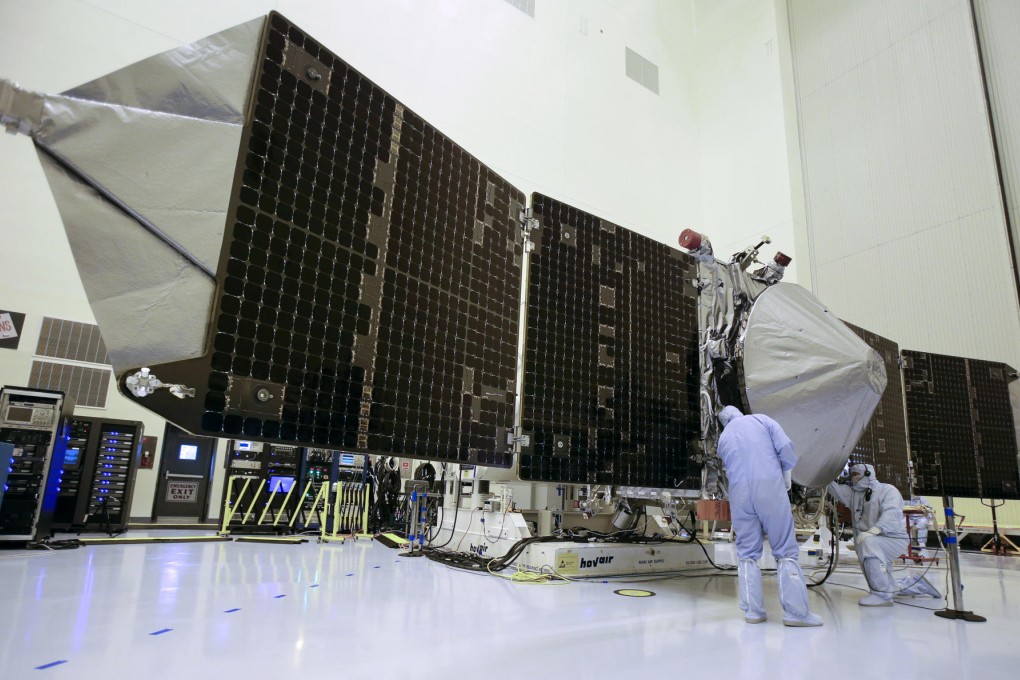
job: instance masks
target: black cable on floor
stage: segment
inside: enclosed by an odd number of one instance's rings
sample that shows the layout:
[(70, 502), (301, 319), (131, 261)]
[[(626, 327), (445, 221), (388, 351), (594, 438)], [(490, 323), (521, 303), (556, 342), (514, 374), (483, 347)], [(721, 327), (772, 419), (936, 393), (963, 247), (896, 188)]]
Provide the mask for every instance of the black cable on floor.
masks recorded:
[(61, 550), (76, 549), (82, 547), (83, 543), (78, 539), (67, 539), (56, 541), (46, 539), (41, 541), (33, 542), (29, 542), (26, 546), (27, 549), (38, 550), (52, 550), (50, 551)]

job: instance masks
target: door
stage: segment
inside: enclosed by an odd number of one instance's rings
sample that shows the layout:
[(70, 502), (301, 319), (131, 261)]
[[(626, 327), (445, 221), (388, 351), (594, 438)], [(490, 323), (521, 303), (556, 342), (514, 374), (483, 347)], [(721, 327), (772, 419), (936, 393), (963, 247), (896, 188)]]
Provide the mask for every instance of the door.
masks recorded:
[(208, 498), (217, 439), (193, 436), (168, 423), (165, 433), (159, 472), (159, 479), (153, 509), (153, 521), (172, 522), (179, 521), (205, 522), (208, 512)]

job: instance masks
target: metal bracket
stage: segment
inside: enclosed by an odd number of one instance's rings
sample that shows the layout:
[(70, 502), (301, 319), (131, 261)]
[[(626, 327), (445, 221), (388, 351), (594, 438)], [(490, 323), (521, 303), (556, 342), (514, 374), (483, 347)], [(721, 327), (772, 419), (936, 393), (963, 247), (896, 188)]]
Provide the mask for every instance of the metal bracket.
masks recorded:
[(521, 224), (521, 228), (526, 237), (530, 231), (537, 230), (540, 226), (539, 220), (533, 216), (533, 210), (530, 208), (522, 210), (519, 214), (519, 221)]
[(277, 418), (281, 417), (287, 386), (255, 379), (237, 376), (230, 376), (227, 392), (227, 410), (231, 412), (269, 416)]
[(300, 46), (288, 41), (285, 53), (284, 69), (292, 73), (299, 81), (304, 82), (313, 90), (317, 91), (328, 96), (330, 87), (330, 77), (332, 73), (332, 69), (319, 60), (313, 57)]
[(530, 446), (531, 442), (530, 434), (523, 434), (519, 436), (515, 436), (513, 433), (508, 431), (506, 434), (506, 442), (508, 446), (513, 446), (518, 444), (522, 447)]
[(196, 390), (185, 385), (164, 383), (153, 374), (147, 366), (134, 373), (125, 378), (125, 385), (132, 394), (139, 398), (143, 398), (154, 393), (157, 389), (166, 389), (174, 396), (180, 399), (188, 397), (195, 398)]
[(533, 208), (528, 208), (520, 211), (518, 218), (520, 223), (521, 230), (523, 238), (523, 246), (526, 253), (532, 252), (535, 247), (535, 243), (531, 237), (531, 233), (538, 230), (540, 226), (539, 220), (533, 216)]

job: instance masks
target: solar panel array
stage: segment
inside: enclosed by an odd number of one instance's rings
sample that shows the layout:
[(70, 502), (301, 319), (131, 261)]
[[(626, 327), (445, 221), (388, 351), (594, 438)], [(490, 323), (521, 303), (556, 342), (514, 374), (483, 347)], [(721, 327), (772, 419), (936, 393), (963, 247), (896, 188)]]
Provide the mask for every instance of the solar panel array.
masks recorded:
[(1009, 375), (1015, 371), (1002, 363), (904, 350), (904, 373), (909, 437), (916, 478), (915, 493), (978, 498), (1019, 499), (1018, 480), (1017, 446), (1008, 387)]
[(664, 487), (675, 487), (695, 473), (690, 443), (700, 438), (697, 304), (696, 263), (692, 257), (571, 206), (534, 193), (532, 200), (534, 217), (540, 222), (530, 262), (523, 412), (523, 430), (533, 438), (530, 448), (521, 454), (520, 477), (528, 480)]
[[(158, 391), (141, 403), (194, 433), (501, 467), (514, 462), (507, 437), (513, 426), (523, 248), (519, 219), (526, 197), (467, 152), (276, 12), (266, 24), (239, 155), (217, 280), (219, 287), (208, 352), (204, 357), (153, 367), (162, 381), (195, 387), (197, 396), (182, 400)], [(690, 488), (699, 484), (691, 444), (700, 438), (696, 262), (692, 257), (566, 204), (535, 193), (531, 202), (540, 225), (530, 261), (522, 427), (532, 438), (520, 457), (520, 477), (537, 481)], [(908, 352), (907, 412), (920, 493), (1017, 498), (1016, 444), (1003, 364)], [(852, 457), (876, 465), (879, 476), (907, 493), (905, 440), (898, 383), (893, 380)], [(889, 376), (896, 376), (896, 343), (853, 327), (885, 360)]]
[(894, 485), (906, 499), (911, 497), (905, 415), (899, 361), (899, 347), (895, 342), (860, 327), (843, 322), (882, 357), (888, 379), (888, 384), (867, 426), (850, 456), (851, 463), (866, 463), (874, 466), (879, 481)]
[[(499, 176), (279, 14), (272, 13), (266, 29), (248, 123), (244, 131), (219, 274), (220, 289), (211, 355), (180, 368), (201, 381), (197, 414), (183, 401), (172, 419), (195, 433), (327, 446), (505, 467), (511, 464), (505, 434), (512, 426), (522, 242), (518, 221), (525, 197)], [(166, 382), (174, 382), (173, 363), (155, 372)]]

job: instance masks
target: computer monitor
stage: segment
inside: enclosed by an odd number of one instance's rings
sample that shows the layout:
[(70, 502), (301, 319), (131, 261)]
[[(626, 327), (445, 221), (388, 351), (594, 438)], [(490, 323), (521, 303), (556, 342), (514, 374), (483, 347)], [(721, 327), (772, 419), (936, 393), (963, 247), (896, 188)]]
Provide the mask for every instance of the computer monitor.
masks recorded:
[(289, 493), (295, 481), (295, 477), (283, 476), (274, 476), (270, 476), (269, 489), (270, 492)]
[(66, 448), (63, 465), (66, 468), (76, 467), (80, 459), (80, 449), (74, 448)]

